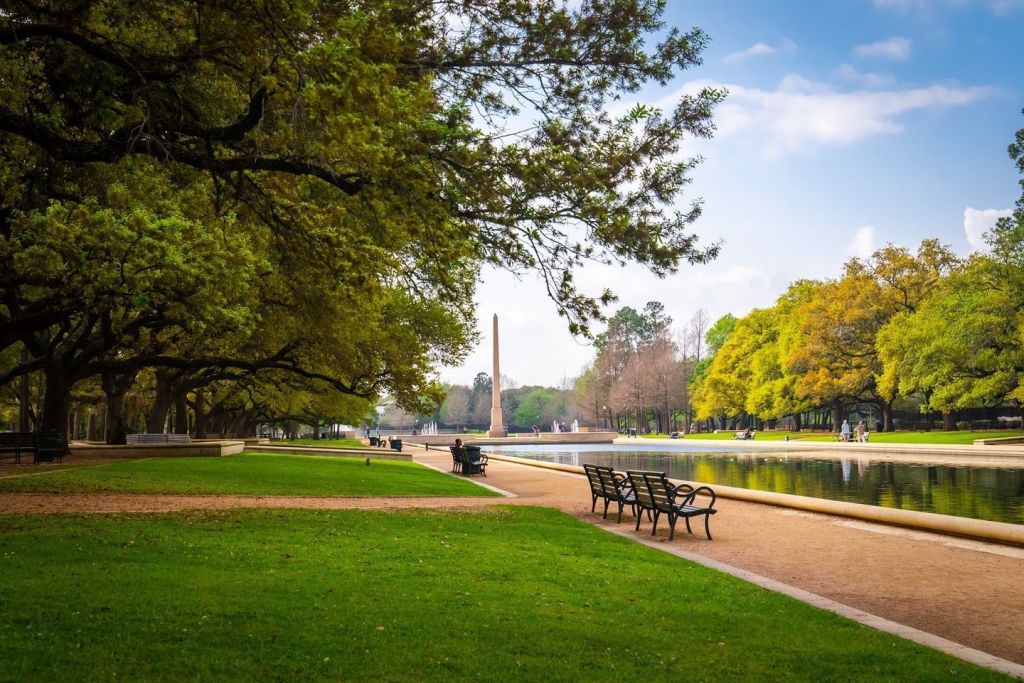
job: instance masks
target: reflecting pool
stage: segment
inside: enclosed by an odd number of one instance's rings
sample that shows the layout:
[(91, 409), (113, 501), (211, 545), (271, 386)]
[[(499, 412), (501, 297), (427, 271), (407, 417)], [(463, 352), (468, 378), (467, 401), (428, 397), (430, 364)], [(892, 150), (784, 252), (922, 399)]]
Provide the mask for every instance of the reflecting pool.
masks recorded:
[(1024, 524), (1024, 468), (1017, 459), (1008, 459), (1006, 465), (977, 467), (957, 464), (934, 464), (870, 460), (872, 453), (850, 453), (850, 457), (817, 457), (785, 451), (740, 451), (734, 447), (694, 446), (673, 446), (571, 445), (486, 446), (485, 451), (551, 462), (578, 465), (588, 463), (613, 466), (616, 470), (637, 469), (664, 471), (672, 478), (758, 490), (1018, 524)]

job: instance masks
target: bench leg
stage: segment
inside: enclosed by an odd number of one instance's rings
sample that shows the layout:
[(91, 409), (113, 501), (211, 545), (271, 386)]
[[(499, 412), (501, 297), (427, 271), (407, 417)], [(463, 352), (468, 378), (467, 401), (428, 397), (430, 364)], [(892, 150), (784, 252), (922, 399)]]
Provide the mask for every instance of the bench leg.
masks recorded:
[(592, 513), (595, 512), (596, 506), (596, 504), (598, 497), (597, 495), (592, 493)]
[(674, 530), (676, 522), (677, 522), (678, 516), (671, 513), (668, 513), (670, 528), (669, 541), (672, 541), (674, 538)]
[(708, 540), (713, 540), (710, 532), (709, 527), (710, 513), (705, 513), (705, 529)]
[(639, 531), (642, 516), (638, 514), (637, 516), (636, 514), (636, 520), (635, 531)]
[(660, 511), (655, 509), (654, 513), (652, 530), (651, 534), (652, 536), (656, 534), (656, 530), (660, 515)]
[(624, 505), (624, 503), (620, 500), (621, 501), (617, 501), (618, 507), (618, 514), (617, 523), (621, 523), (622, 516)]
[(688, 516), (684, 518), (684, 519), (688, 533), (693, 534), (692, 530), (690, 526), (689, 518)]
[(607, 514), (609, 505), (611, 501), (607, 498), (605, 498), (604, 501), (604, 506), (603, 519), (607, 519)]

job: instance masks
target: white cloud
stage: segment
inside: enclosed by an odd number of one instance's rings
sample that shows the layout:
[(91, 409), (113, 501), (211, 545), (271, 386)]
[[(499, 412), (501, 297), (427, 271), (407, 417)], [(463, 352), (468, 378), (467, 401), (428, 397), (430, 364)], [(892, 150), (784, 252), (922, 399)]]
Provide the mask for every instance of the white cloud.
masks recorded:
[(985, 233), (992, 229), (999, 218), (1012, 215), (1012, 209), (987, 209), (981, 210), (966, 206), (963, 216), (963, 221), (966, 238), (973, 251), (982, 250), (988, 248), (984, 238)]
[[(771, 158), (821, 147), (847, 145), (880, 135), (901, 133), (905, 128), (897, 117), (914, 111), (967, 105), (990, 96), (995, 92), (993, 88), (936, 86), (902, 90), (859, 90), (839, 93), (827, 85), (810, 81), (797, 75), (788, 75), (774, 91), (729, 84), (717, 84), (701, 81), (684, 84), (683, 91), (693, 92), (710, 85), (728, 88), (729, 96), (716, 111), (717, 138), (721, 138), (744, 131), (755, 132), (764, 156)], [(676, 92), (666, 103), (679, 98)]]
[(891, 76), (867, 72), (861, 72), (851, 65), (847, 63), (842, 63), (833, 70), (833, 76), (861, 84), (867, 87), (877, 88), (892, 84), (894, 80)]
[(727, 55), (724, 59), (725, 63), (730, 63), (742, 61), (748, 58), (753, 57), (774, 54), (777, 49), (763, 42), (758, 42), (746, 49)]
[(911, 42), (909, 38), (893, 36), (886, 40), (868, 44), (859, 45), (855, 47), (853, 51), (856, 56), (860, 58), (878, 58), (896, 61), (904, 61), (909, 57), (911, 49)]
[(751, 46), (743, 50), (732, 53), (726, 56), (723, 61), (727, 63), (733, 63), (743, 61), (749, 58), (775, 54), (780, 52), (791, 53), (797, 49), (797, 44), (788, 38), (784, 38), (780, 47), (775, 47), (763, 42), (758, 42)]
[(850, 255), (863, 259), (868, 259), (875, 250), (875, 227), (870, 225), (861, 227), (857, 230), (853, 239), (849, 245), (847, 250)]

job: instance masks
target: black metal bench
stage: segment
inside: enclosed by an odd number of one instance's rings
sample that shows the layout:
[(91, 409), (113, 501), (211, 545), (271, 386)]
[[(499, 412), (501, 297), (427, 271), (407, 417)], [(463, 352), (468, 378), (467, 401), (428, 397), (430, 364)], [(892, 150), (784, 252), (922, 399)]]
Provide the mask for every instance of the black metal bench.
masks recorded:
[(603, 518), (607, 518), (609, 505), (614, 501), (618, 506), (618, 515), (617, 522), (621, 522), (622, 513), (625, 506), (629, 506), (635, 517), (637, 514), (636, 499), (631, 482), (623, 474), (614, 472), (611, 467), (588, 464), (583, 465), (591, 488), (592, 502), (592, 512), (595, 511), (597, 499), (604, 499), (604, 507)]
[(453, 463), (452, 468), (452, 473), (461, 473), (462, 467), (461, 449), (457, 446), (453, 445), (449, 447), (450, 449)]
[[(695, 488), (687, 484), (672, 485), (663, 472), (627, 470), (627, 476), (635, 491), (637, 507), (641, 510), (646, 510), (653, 514), (652, 536), (656, 533), (657, 524), (661, 514), (667, 515), (670, 526), (669, 540), (674, 539), (674, 528), (678, 518), (684, 518), (688, 533), (692, 533), (689, 518), (703, 516), (707, 539), (712, 540), (709, 528), (709, 517), (717, 512), (713, 507), (716, 501), (716, 495), (709, 486), (699, 486)], [(710, 497), (710, 503), (706, 506), (697, 505), (695, 500), (698, 494), (704, 494)], [(639, 530), (641, 517), (637, 516), (636, 530)]]
[(59, 463), (69, 451), (68, 443), (66, 435), (62, 432), (54, 431), (43, 431), (36, 433), (36, 445), (35, 462), (51, 462), (55, 460)]
[(20, 463), (22, 453), (31, 453), (34, 455), (36, 451), (36, 437), (34, 432), (0, 432), (0, 453), (13, 453), (15, 464)]
[(453, 466), (455, 470), (465, 475), (476, 474), (481, 474), (486, 476), (486, 469), (488, 462), (488, 457), (484, 454), (482, 454), (478, 446), (463, 446), (460, 448), (456, 446), (450, 446), (453, 457)]

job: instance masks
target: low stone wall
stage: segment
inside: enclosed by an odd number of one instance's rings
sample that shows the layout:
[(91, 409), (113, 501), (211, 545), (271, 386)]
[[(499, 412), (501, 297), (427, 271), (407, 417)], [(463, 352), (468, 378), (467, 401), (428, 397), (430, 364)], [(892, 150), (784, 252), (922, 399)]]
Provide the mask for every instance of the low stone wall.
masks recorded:
[(1007, 445), (1024, 444), (1024, 436), (1016, 437), (1008, 437), (985, 439), (978, 439), (973, 442), (975, 446), (1002, 445)]
[[(712, 485), (717, 495), (726, 498), (803, 510), (864, 520), (873, 522), (1024, 546), (1024, 525), (1020, 525), (875, 506), (716, 485)], [(495, 460), (503, 460), (538, 467), (579, 474), (585, 474), (583, 467), (556, 463), (550, 463), (504, 455), (489, 453), (488, 458)]]
[(410, 443), (431, 446), (445, 446), (452, 445), (456, 438), (460, 438), (464, 443), (477, 445), (528, 444), (567, 444), (612, 443), (619, 433), (608, 431), (593, 431), (589, 432), (542, 432), (538, 438), (531, 433), (511, 434), (507, 437), (489, 437), (483, 434), (395, 435), (395, 437)]
[(160, 444), (114, 445), (74, 442), (70, 446), (72, 456), (87, 458), (117, 459), (122, 458), (181, 457), (217, 457), (241, 453), (246, 445), (241, 441), (220, 440), (216, 441), (201, 441), (188, 444)]
[(875, 454), (903, 454), (907, 455), (930, 454), (971, 456), (1024, 457), (1024, 446), (1010, 443), (998, 444), (993, 443), (985, 446), (906, 443), (881, 443), (833, 442), (765, 440), (701, 439), (688, 436), (683, 439), (648, 439), (628, 438), (619, 436), (613, 443), (622, 445), (669, 444), (684, 452), (688, 443), (742, 451), (764, 450), (769, 451), (788, 451), (815, 450), (823, 452)]
[(245, 444), (245, 452), (251, 452), (302, 455), (312, 455), (382, 460), (400, 460), (411, 461), (411, 454), (407, 452), (401, 453), (387, 448), (363, 449), (336, 447), (316, 447), (291, 445), (287, 446), (255, 445)]

